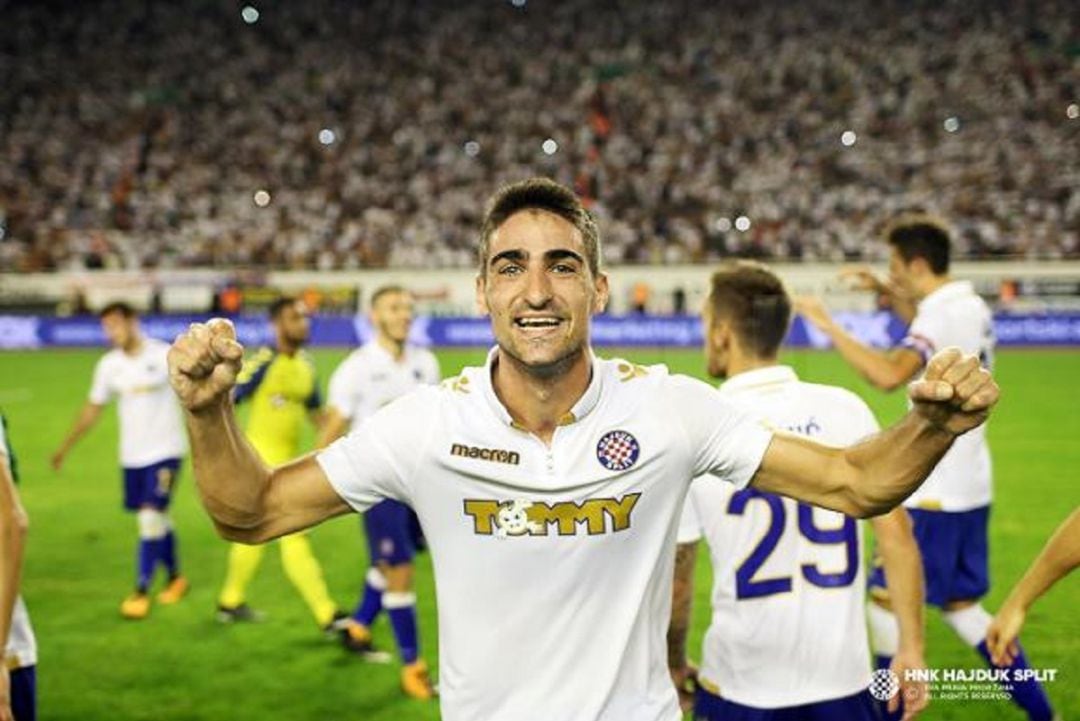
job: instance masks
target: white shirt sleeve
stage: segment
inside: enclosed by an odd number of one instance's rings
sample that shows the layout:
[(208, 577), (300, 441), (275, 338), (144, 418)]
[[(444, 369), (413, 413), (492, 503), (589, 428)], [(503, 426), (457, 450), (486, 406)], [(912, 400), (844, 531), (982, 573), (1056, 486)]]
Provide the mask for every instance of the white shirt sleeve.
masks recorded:
[(697, 510), (694, 491), (694, 485), (699, 482), (696, 478), (691, 484), (685, 500), (677, 531), (677, 543), (681, 544), (697, 542), (703, 535), (700, 516)]
[(88, 399), (92, 403), (96, 405), (104, 405), (111, 401), (115, 395), (114, 391), (108, 381), (107, 355), (98, 361), (95, 367)]
[(368, 418), (355, 430), (332, 444), (315, 457), (336, 492), (355, 509), (362, 512), (384, 499), (395, 499), (411, 504), (412, 480), (423, 457), (438, 415), (434, 407), (438, 402), (436, 389), (424, 386), (385, 406)]
[(712, 474), (742, 489), (747, 485), (757, 470), (773, 436), (773, 432), (768, 425), (721, 397), (717, 390), (708, 384), (685, 376), (672, 375), (665, 390), (672, 416), (681, 422), (694, 455), (693, 476)]
[(355, 378), (350, 357), (340, 364), (330, 377), (327, 395), (327, 407), (335, 409), (344, 419), (351, 420), (355, 414)]
[(433, 353), (427, 352), (427, 362), (425, 370), (426, 376), (423, 382), (433, 385), (438, 385), (441, 381), (441, 370), (437, 358)]

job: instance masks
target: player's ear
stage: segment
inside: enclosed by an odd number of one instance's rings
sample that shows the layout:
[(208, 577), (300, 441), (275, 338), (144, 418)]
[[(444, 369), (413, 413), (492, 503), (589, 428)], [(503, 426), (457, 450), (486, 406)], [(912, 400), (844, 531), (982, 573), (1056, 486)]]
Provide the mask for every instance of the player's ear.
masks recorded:
[(490, 313), (486, 298), (486, 279), (484, 273), (479, 273), (475, 279), (475, 296), (476, 306), (479, 312), (483, 315), (489, 315)]
[(605, 273), (597, 272), (594, 285), (595, 292), (592, 312), (595, 314), (602, 313), (606, 309), (610, 296), (610, 289), (608, 277)]

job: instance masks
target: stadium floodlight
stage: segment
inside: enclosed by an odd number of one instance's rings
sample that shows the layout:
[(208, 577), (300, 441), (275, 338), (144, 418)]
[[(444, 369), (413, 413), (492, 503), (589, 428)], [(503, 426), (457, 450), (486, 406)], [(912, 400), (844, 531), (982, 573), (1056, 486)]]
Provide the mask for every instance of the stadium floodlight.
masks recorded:
[(946, 118), (943, 124), (945, 130), (950, 133), (954, 133), (957, 132), (960, 126), (960, 123), (958, 118), (954, 116), (949, 116), (951, 117)]
[(245, 5), (241, 11), (241, 16), (244, 22), (250, 25), (254, 24), (260, 19), (260, 12), (254, 7), (250, 5)]
[(253, 196), (253, 201), (255, 205), (261, 208), (266, 207), (271, 203), (271, 196), (269, 192), (263, 189), (260, 189), (255, 192)]
[(727, 232), (731, 230), (732, 226), (732, 222), (728, 217), (724, 216), (719, 218), (715, 221), (715, 227), (717, 231), (722, 232)]
[(464, 151), (467, 156), (471, 157), (475, 157), (479, 154), (480, 150), (480, 146), (478, 142), (474, 140), (468, 140), (464, 145)]
[(745, 232), (749, 230), (751, 226), (751, 221), (746, 215), (741, 215), (737, 217), (734, 223), (736, 229), (741, 232)]
[(847, 147), (853, 146), (856, 142), (857, 136), (855, 132), (851, 130), (847, 130), (842, 133), (840, 140), (842, 144)]
[(527, 0), (510, 0), (512, 5), (517, 8), (524, 8), (526, 4)]
[(332, 129), (324, 128), (319, 131), (318, 139), (321, 144), (327, 146), (333, 144), (336, 140), (336, 135)]
[(542, 147), (543, 152), (547, 155), (553, 155), (557, 152), (558, 148), (558, 144), (554, 139), (548, 138), (543, 142)]
[(1080, 118), (1080, 105), (1073, 103), (1068, 106), (1066, 110), (1066, 114), (1069, 119), (1075, 119)]

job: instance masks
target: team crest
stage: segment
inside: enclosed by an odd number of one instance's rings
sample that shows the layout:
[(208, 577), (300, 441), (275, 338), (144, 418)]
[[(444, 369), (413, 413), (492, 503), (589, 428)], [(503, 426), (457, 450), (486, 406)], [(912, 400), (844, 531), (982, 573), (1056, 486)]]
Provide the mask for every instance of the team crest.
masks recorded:
[(604, 435), (597, 444), (597, 460), (607, 469), (613, 471), (623, 471), (632, 467), (636, 462), (640, 453), (640, 447), (635, 437), (627, 431), (615, 430)]

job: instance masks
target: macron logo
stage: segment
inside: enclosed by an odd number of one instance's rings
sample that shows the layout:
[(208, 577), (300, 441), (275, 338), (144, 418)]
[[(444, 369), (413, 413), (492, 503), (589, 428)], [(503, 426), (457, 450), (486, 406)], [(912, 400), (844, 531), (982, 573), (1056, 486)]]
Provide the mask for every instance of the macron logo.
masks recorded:
[(519, 465), (520, 461), (520, 457), (519, 453), (502, 449), (484, 448), (455, 443), (451, 445), (450, 454), (456, 456), (482, 460), (513, 465)]

